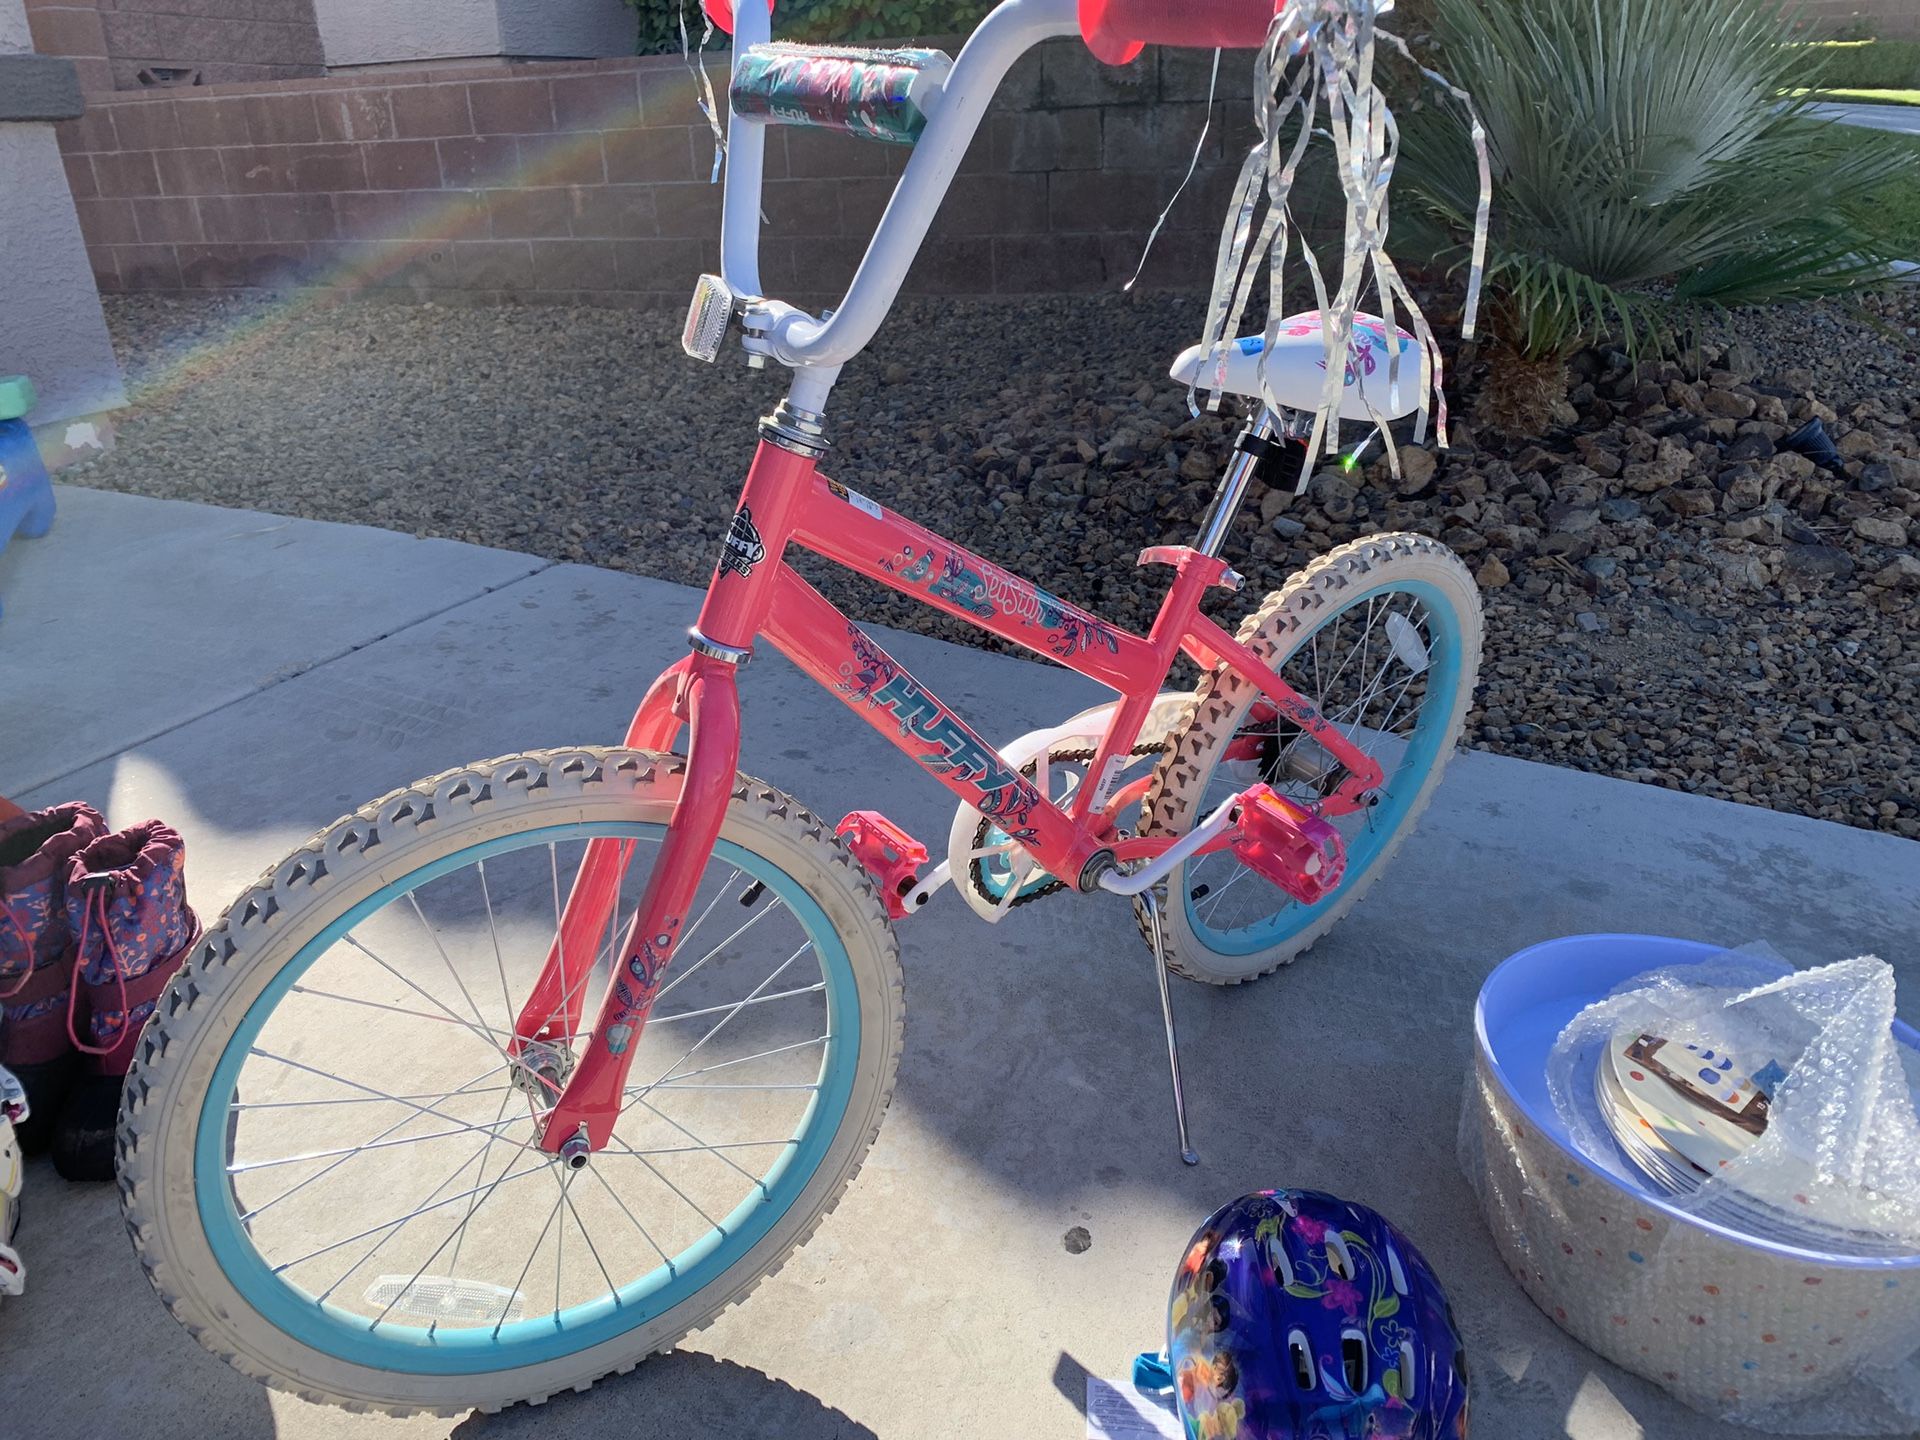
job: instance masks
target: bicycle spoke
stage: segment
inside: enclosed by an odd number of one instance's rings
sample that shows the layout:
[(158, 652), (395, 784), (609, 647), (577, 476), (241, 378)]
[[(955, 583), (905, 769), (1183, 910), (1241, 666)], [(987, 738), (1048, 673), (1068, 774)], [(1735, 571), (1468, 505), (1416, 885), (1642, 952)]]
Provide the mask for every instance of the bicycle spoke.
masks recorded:
[[(296, 983), (289, 993), (326, 999), (414, 1018), (429, 1020), (439, 1024), (467, 1024), (462, 1020), (444, 1015), (434, 1015), (426, 1012), (341, 994)], [(489, 1036), (512, 1034), (482, 1025)]]
[(483, 1031), (491, 1031), (467, 987), (453, 963), (433, 926), (429, 924), (419, 904), (416, 891), (408, 891), (406, 898), (414, 914), (432, 942), (444, 965), (472, 1012), (476, 1026)]
[(474, 1035), (496, 1053), (504, 1053), (504, 1049), (485, 1031), (476, 1029), (437, 998), (409, 979), (359, 941), (349, 930), (342, 937), (345, 942), (374, 962), (442, 1012), (451, 1020)]
[[(390, 1103), (384, 1096), (352, 1096), (321, 1099), (282, 1101), (235, 1102), (227, 1108), (232, 1112)], [(512, 1092), (515, 1087), (509, 1086), (474, 1088), (462, 1087), (453, 1091), (424, 1092), (393, 1097), (396, 1101), (444, 1100), (459, 1096), (478, 1096)], [(507, 1066), (494, 1066), (487, 1074), (496, 1074)]]
[[(728, 1008), (727, 1012), (666, 1071), (654, 1083), (672, 1078), (681, 1064), (704, 1046), (763, 990), (800, 957), (812, 949), (812, 943), (809, 939), (758, 985), (747, 997)], [(643, 1097), (652, 1087), (648, 1086), (640, 1092)]]
[(712, 1153), (730, 1167), (746, 1178), (761, 1190), (763, 1197), (770, 1198), (766, 1185), (762, 1179), (748, 1171), (723, 1152), (729, 1148), (748, 1148), (743, 1146), (713, 1146), (689, 1128), (666, 1114), (644, 1098), (640, 1098), (637, 1103), (692, 1141), (699, 1147)]
[[(617, 1308), (621, 1303), (616, 1283), (610, 1273), (576, 1207), (563, 1189), (563, 1195), (568, 1213), (572, 1215), (576, 1225), (607, 1285), (607, 1294), (614, 1302)], [(560, 1299), (558, 1283), (556, 1284), (556, 1302), (553, 1314), (558, 1316)]]
[[(478, 1176), (484, 1179), (490, 1154), (499, 1137), (497, 1130), (482, 1147), (479, 1158)], [(453, 1255), (449, 1263), (449, 1274), (457, 1277), (461, 1247), (464, 1242), (464, 1228), (461, 1240), (456, 1242)], [(503, 1097), (496, 1115), (496, 1122), (502, 1118), (511, 1099), (511, 1088), (509, 1094)], [(464, 1224), (470, 1224), (478, 1206), (477, 1202), (469, 1207)], [(512, 1163), (512, 1153), (510, 1150), (502, 1166), (502, 1174)], [(534, 1119), (529, 1103), (529, 1119)]]
[[(811, 985), (756, 998), (741, 1003), (745, 1005), (760, 1005), (808, 994), (823, 992), (826, 987), (824, 981)], [(681, 1012), (666, 1016), (650, 1017), (647, 1023), (649, 1028), (660, 1025), (718, 1013), (731, 1007), (722, 1004), (691, 1011)]]
[(479, 1129), (454, 1116), (363, 1084), (255, 1047), (248, 1053), (347, 1087), (381, 1099), (404, 1105), (411, 1110), (430, 1115), (466, 1129)]
[(691, 966), (678, 972), (655, 996), (653, 1003), (657, 1004), (676, 987), (707, 963), (718, 955), (729, 945), (767, 916), (785, 908), (784, 902), (777, 902), (773, 905), (758, 911), (733, 932)]
[(495, 1323), (492, 1334), (497, 1337), (504, 1323), (511, 1301), (511, 1295), (518, 1292), (531, 1268), (540, 1247), (565, 1201), (567, 1188), (576, 1172), (570, 1171), (562, 1185), (561, 1192), (528, 1254), (527, 1260), (510, 1292), (507, 1300), (503, 1301), (500, 1319)]
[[(365, 1229), (296, 1258), (273, 1266), (273, 1273), (278, 1274), (349, 1244), (406, 1223), (414, 1218), (490, 1189), (484, 1184), (411, 1210), (400, 1216)], [(507, 1181), (539, 1173), (551, 1163), (542, 1151), (540, 1162), (532, 1166), (496, 1180), (491, 1188), (496, 1188)]]
[(670, 1274), (677, 1276), (678, 1270), (673, 1260), (656, 1241), (599, 1171), (588, 1166), (588, 1173), (592, 1174), (616, 1205), (625, 1215), (666, 1265)]
[[(496, 916), (486, 875), (485, 860), (481, 859), (476, 864), (488, 925), (502, 995), (503, 1013), (511, 1018), (516, 1014), (505, 973), (504, 961), (500, 945)], [(516, 1027), (515, 1036), (519, 1038)]]
[(341, 1157), (445, 1139), (468, 1133), (493, 1134), (502, 1126), (518, 1124), (523, 1117), (516, 1116), (511, 1119), (487, 1125), (461, 1125), (457, 1128), (421, 1136), (378, 1140), (357, 1145), (282, 1157), (276, 1159), (230, 1164), (225, 1168), (228, 1174), (245, 1174), (302, 1162)]
[[(377, 1255), (406, 1229), (404, 1222), (380, 1237), (328, 1286), (317, 1298), (323, 1303), (346, 1281)], [(426, 1200), (432, 1202), (450, 1185), (456, 1182), (468, 1166), (479, 1161), (475, 1177), (484, 1184), (486, 1176), (486, 1157), (493, 1142), (491, 1138), (479, 1150), (462, 1161), (427, 1194)], [(472, 1217), (476, 1204), (470, 1203), (463, 1224)], [(504, 1114), (507, 1102), (504, 1098), (495, 1119)], [(407, 1292), (404, 1286), (395, 1299)], [(410, 1284), (418, 1281), (417, 1275)], [(503, 1176), (507, 1167), (502, 1166)]]
[[(343, 1155), (332, 1164), (299, 1182), (270, 1201), (240, 1215), (241, 1224), (246, 1225), (287, 1198), (334, 1171), (349, 1158), (351, 1154)], [(297, 1104), (392, 1103), (386, 1096), (371, 1096), (333, 1101), (287, 1102)], [(373, 1138), (377, 1141), (383, 1140), (405, 1124), (411, 1123), (415, 1114), (404, 1115)], [(404, 1104), (411, 1098), (451, 1098), (455, 1095), (492, 1092), (471, 1092), (462, 1087), (442, 1097), (393, 1097)], [(506, 1067), (498, 1065), (475, 1079), (484, 1079)], [(512, 1087), (505, 1087), (510, 1095)], [(229, 1109), (242, 1108), (236, 1105)]]
[[(760, 1052), (752, 1055), (717, 1063), (684, 1073), (675, 1078), (674, 1084), (693, 1077), (785, 1053), (789, 1053), (814, 1045), (825, 1044), (833, 1037), (829, 1034)], [(656, 1088), (673, 1088), (666, 1081), (656, 1081), (652, 1086), (629, 1086), (624, 1093), (629, 1097), (647, 1093)]]
[(710, 1216), (643, 1154), (626, 1147), (609, 1146), (596, 1153), (603, 1155), (617, 1155), (639, 1160), (641, 1164), (693, 1210), (711, 1229), (725, 1233), (724, 1228)]

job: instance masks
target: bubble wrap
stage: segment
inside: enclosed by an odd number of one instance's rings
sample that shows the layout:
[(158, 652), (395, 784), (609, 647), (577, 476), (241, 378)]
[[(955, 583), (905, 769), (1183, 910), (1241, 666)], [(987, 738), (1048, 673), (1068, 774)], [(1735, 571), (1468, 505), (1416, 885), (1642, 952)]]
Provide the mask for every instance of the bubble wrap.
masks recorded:
[(1893, 969), (1871, 955), (1783, 976), (1769, 951), (1756, 947), (1707, 963), (1651, 972), (1582, 1012), (1562, 1033), (1550, 1060), (1548, 1077), (1555, 1108), (1585, 1154), (1604, 1153), (1614, 1145), (1591, 1098), (1595, 1072), (1610, 1037), (1626, 1028), (1693, 1042), (1741, 1060), (1741, 1068), (1777, 1067), (1765, 1128), (1743, 1156), (1724, 1163), (1692, 1193), (1673, 1197), (1679, 1208), (1713, 1219), (1750, 1209), (1752, 1199), (1783, 1213), (1783, 1227), (1804, 1227), (1802, 1241), (1841, 1253), (1920, 1253), (1920, 1123), (1899, 1046), (1892, 1037), (1896, 996)]
[[(1787, 975), (1769, 953), (1729, 952), (1713, 960), (1640, 976), (1573, 1018), (1550, 1053), (1546, 1080), (1565, 1137), (1542, 1133), (1481, 1049), (1461, 1122), (1460, 1154), (1503, 1258), (1534, 1302), (1584, 1344), (1711, 1416), (1781, 1434), (1912, 1434), (1920, 1417), (1920, 1138), (1914, 1110), (1914, 1051), (1893, 1040), (1893, 972), (1874, 956)], [(1610, 1038), (1630, 1026), (1658, 1035), (1698, 1037), (1744, 1058), (1765, 1052), (1776, 1063), (1767, 1128), (1748, 1150), (1687, 1196), (1668, 1193), (1630, 1162), (1602, 1120), (1593, 1079)], [(1755, 1196), (1794, 1216), (1762, 1238), (1736, 1222), (1755, 1213)]]

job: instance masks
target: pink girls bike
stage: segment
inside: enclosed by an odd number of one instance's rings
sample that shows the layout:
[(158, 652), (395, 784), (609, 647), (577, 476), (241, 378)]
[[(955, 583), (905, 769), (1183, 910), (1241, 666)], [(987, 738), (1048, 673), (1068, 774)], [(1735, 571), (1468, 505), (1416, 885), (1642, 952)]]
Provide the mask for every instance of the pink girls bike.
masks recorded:
[[(1228, 633), (1199, 609), (1208, 589), (1241, 585), (1219, 552), (1246, 487), (1320, 404), (1326, 343), (1315, 315), (1289, 318), (1265, 354), (1254, 339), (1181, 356), (1176, 376), (1214, 375), (1253, 410), (1195, 544), (1143, 552), (1171, 578), (1152, 628), (1137, 635), (1017, 577), (822, 474), (828, 394), (881, 322), (995, 87), (1022, 51), (1079, 29), (1075, 0), (1006, 0), (956, 57), (900, 52), (919, 142), (841, 308), (820, 318), (761, 297), (756, 258), (763, 123), (740, 123), (755, 87), (774, 118), (857, 84), (873, 56), (768, 46), (765, 8), (739, 14), (721, 276), (701, 279), (686, 347), (707, 360), (736, 325), (751, 356), (793, 369), (791, 391), (767, 418), (686, 656), (652, 683), (621, 746), (534, 752), (461, 767), (386, 796), (341, 819), (269, 870), (203, 939), (142, 1037), (120, 1125), (120, 1186), (134, 1243), (160, 1295), (203, 1345), (251, 1376), (315, 1399), (392, 1411), (489, 1409), (585, 1386), (671, 1344), (741, 1298), (808, 1236), (848, 1185), (875, 1136), (894, 1085), (905, 1015), (895, 927), (948, 882), (989, 922), (1058, 891), (1128, 897), (1153, 955), (1180, 1098), (1166, 972), (1221, 985), (1251, 980), (1302, 953), (1354, 905), (1412, 828), (1454, 747), (1476, 676), (1482, 631), (1475, 585), (1452, 553), (1421, 535), (1376, 535), (1322, 555)], [(882, 815), (856, 812), (835, 825), (737, 767), (740, 675), (761, 644), (788, 657), (955, 795), (959, 808), (941, 861)], [(798, 546), (1101, 682), (1115, 700), (1000, 748), (986, 740), (785, 563)], [(1198, 43), (1259, 44), (1273, 11), (1255, 0), (1169, 32)], [(1383, 323), (1354, 328), (1350, 379), (1410, 338)], [(882, 134), (906, 112), (851, 105), (847, 126)], [(1161, 690), (1182, 655), (1204, 671), (1191, 695)], [(1380, 413), (1356, 392), (1353, 418)]]

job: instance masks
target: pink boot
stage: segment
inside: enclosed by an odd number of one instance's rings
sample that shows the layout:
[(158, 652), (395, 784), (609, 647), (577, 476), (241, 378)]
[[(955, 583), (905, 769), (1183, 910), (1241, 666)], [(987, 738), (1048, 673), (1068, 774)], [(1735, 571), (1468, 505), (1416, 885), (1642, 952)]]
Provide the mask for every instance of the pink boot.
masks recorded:
[(91, 1057), (93, 1074), (83, 1079), (67, 1100), (55, 1124), (53, 1154), (56, 1167), (68, 1180), (113, 1178), (113, 1140), (123, 1079), (131, 1064), (138, 1035), (167, 984), (199, 937), (200, 927), (185, 897), (183, 842), (177, 832), (156, 820), (94, 839), (68, 862), (65, 899), (75, 958), (66, 1024), (74, 1047)]
[(0, 1063), (13, 1072), (27, 1093), (32, 1117), (17, 1126), (17, 1137), (24, 1151), (42, 1149), (78, 1066), (65, 1021), (74, 964), (64, 882), (69, 862), (80, 850), (107, 832), (105, 821), (91, 806), (76, 802), (0, 820)]

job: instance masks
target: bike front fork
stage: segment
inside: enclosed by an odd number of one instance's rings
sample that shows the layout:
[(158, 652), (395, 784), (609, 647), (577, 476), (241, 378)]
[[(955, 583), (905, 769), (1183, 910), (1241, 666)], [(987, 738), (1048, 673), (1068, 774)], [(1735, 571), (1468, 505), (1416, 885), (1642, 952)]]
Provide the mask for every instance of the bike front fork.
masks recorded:
[(682, 788), (640, 902), (615, 954), (615, 967), (593, 1026), (582, 1029), (582, 997), (595, 960), (595, 938), (606, 931), (633, 843), (600, 838), (590, 842), (574, 881), (547, 963), (516, 1023), (512, 1052), (522, 1065), (537, 1045), (585, 1038), (586, 1047), (569, 1074), (546, 1073), (554, 1101), (541, 1133), (541, 1149), (561, 1154), (576, 1168), (607, 1143), (624, 1103), (627, 1072), (722, 826), (736, 778), (740, 736), (738, 695), (733, 664), (697, 653), (668, 670), (649, 691), (629, 731), (628, 744), (664, 751), (684, 722), (690, 735)]
[[(517, 1020), (511, 1051), (514, 1061), (537, 1072), (539, 1047), (587, 1038), (587, 1049), (568, 1074), (562, 1066), (544, 1068), (553, 1103), (541, 1134), (541, 1147), (578, 1167), (606, 1143), (622, 1109), (631, 1057), (662, 985), (683, 921), (711, 857), (731, 796), (739, 752), (739, 707), (734, 665), (697, 653), (667, 670), (647, 693), (626, 736), (629, 747), (665, 752), (684, 723), (690, 735), (684, 784), (640, 903), (621, 941), (615, 969), (592, 1029), (583, 1029), (584, 993), (594, 964), (597, 937), (607, 932), (633, 842), (601, 838), (590, 842), (572, 885), (547, 961)], [(1138, 896), (1148, 915), (1182, 1161), (1199, 1163), (1190, 1141), (1158, 902), (1150, 889)]]

